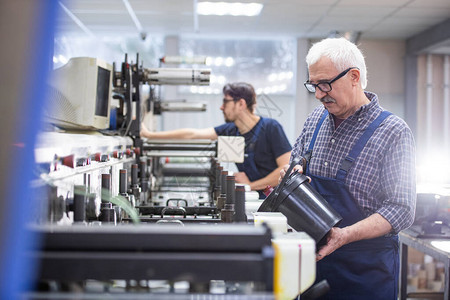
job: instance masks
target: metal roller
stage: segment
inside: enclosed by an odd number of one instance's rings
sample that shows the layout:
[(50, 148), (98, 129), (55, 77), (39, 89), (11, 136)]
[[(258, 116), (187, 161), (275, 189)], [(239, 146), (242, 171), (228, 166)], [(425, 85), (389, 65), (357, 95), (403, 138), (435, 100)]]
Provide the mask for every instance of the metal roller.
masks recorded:
[(147, 68), (143, 70), (143, 81), (149, 84), (158, 85), (209, 85), (210, 81), (211, 70), (209, 69), (197, 70), (193, 69), (171, 68), (159, 68), (149, 69)]

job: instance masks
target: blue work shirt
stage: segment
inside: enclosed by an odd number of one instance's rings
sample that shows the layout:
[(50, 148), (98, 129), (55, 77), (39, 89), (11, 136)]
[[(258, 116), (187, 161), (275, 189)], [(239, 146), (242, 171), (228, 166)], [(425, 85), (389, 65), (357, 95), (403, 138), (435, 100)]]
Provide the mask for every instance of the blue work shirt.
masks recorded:
[[(273, 119), (261, 117), (256, 126), (262, 121), (262, 127), (254, 146), (250, 142), (253, 137), (253, 129), (243, 135), (240, 134), (235, 124), (231, 122), (215, 127), (214, 130), (218, 136), (235, 136), (237, 135), (245, 137), (245, 152), (254, 151), (255, 163), (261, 177), (257, 179), (263, 178), (266, 176), (278, 167), (276, 159), (287, 152), (291, 151), (292, 148), (280, 123)], [(239, 171), (246, 172), (245, 168), (242, 165), (238, 164)]]

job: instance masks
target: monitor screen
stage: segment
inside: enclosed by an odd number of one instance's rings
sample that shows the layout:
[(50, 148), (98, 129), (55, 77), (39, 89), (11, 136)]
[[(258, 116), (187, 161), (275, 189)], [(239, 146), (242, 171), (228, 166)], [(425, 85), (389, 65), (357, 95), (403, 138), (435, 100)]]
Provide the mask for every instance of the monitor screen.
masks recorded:
[(95, 115), (107, 117), (108, 115), (109, 94), (110, 82), (110, 70), (105, 69), (99, 66), (98, 65), (97, 87), (96, 102), (95, 111)]

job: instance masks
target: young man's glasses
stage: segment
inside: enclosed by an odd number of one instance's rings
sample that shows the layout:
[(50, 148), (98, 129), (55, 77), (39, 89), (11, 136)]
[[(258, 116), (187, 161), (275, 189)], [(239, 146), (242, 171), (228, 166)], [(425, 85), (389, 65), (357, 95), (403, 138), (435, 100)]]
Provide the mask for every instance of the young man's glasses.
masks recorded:
[(327, 82), (320, 82), (316, 84), (311, 83), (307, 81), (307, 82), (304, 83), (304, 85), (309, 92), (314, 93), (315, 93), (317, 88), (321, 91), (325, 93), (331, 92), (332, 88), (331, 84), (347, 74), (351, 69), (355, 69), (357, 67), (350, 67), (339, 74), (333, 79), (331, 81)]
[(226, 105), (226, 103), (230, 102), (231, 101), (236, 101), (239, 99), (233, 99), (235, 98), (229, 99), (223, 98), (223, 104)]

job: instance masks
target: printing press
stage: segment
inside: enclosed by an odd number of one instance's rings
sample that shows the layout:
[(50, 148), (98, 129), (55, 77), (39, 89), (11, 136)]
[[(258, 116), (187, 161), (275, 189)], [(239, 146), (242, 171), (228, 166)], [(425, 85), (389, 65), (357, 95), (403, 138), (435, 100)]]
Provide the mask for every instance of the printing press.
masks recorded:
[[(139, 122), (131, 118), (130, 112), (118, 118), (122, 123), (115, 131), (80, 131), (60, 130), (43, 132), (39, 135), (35, 155), (39, 179), (32, 183), (39, 204), (31, 216), (28, 228), (40, 238), (39, 246), (29, 249), (28, 256), (39, 261), (35, 285), (26, 295), (26, 299), (66, 299), (76, 297), (82, 299), (97, 299), (106, 295), (113, 299), (189, 299), (193, 295), (207, 295), (224, 299), (292, 299), (301, 294), (301, 299), (314, 299), (305, 292), (315, 281), (315, 240), (303, 232), (297, 232), (288, 226), (287, 219), (280, 212), (256, 213), (262, 202), (256, 193), (235, 182), (234, 177), (224, 166), (223, 141), (142, 140), (139, 136)], [(120, 72), (113, 72), (114, 90), (118, 93), (123, 112), (134, 101), (140, 102), (139, 87), (142, 83), (156, 84), (147, 77), (151, 72), (125, 61)]]

